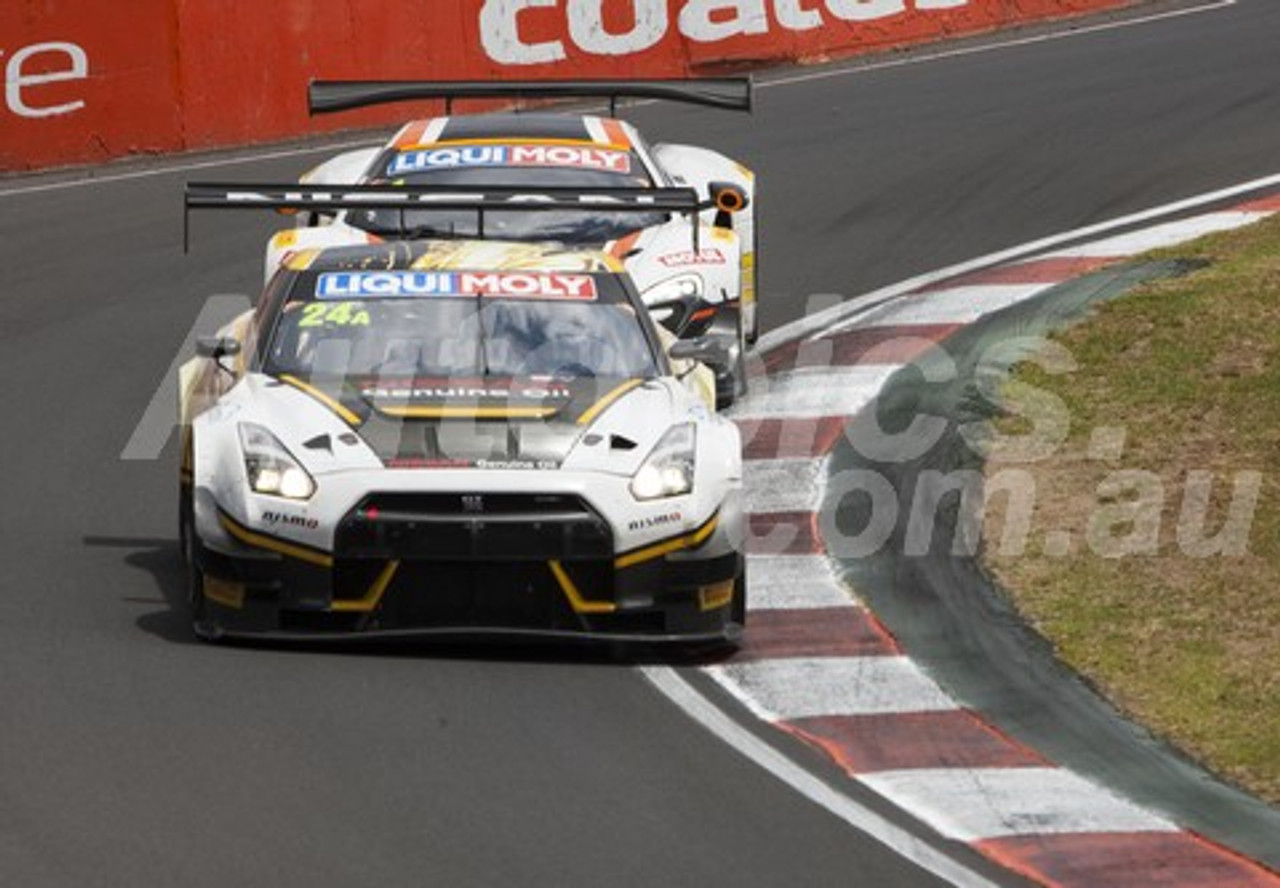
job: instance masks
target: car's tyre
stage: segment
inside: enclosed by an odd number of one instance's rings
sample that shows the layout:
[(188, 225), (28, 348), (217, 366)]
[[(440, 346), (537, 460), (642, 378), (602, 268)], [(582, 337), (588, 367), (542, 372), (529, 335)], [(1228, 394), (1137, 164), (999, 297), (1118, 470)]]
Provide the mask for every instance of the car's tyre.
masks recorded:
[(734, 582), (734, 591), (729, 618), (725, 625), (722, 639), (712, 646), (710, 653), (719, 658), (731, 656), (741, 649), (744, 642), (747, 613), (747, 594), (746, 571), (744, 562), (743, 571)]
[(741, 627), (745, 628), (747, 617), (747, 579), (745, 558), (742, 572), (735, 581), (733, 601), (731, 608), (731, 621)]
[(217, 641), (220, 634), (209, 612), (209, 604), (204, 592), (204, 573), (202, 568), (200, 550), (202, 545), (194, 525), (194, 509), (190, 491), (186, 487), (180, 495), (179, 536), (185, 570), (186, 597), (194, 635), (205, 641)]
[(186, 484), (180, 484), (178, 505), (179, 553), (185, 566), (190, 566), (191, 550), (191, 542), (190, 537), (193, 521), (191, 517), (193, 513), (192, 494), (190, 486)]
[(717, 373), (716, 384), (716, 410), (723, 410), (732, 405), (736, 399), (746, 394), (747, 388), (747, 368), (745, 355), (747, 347), (743, 313), (740, 307), (735, 312), (732, 353), (733, 357), (731, 366), (724, 373)]

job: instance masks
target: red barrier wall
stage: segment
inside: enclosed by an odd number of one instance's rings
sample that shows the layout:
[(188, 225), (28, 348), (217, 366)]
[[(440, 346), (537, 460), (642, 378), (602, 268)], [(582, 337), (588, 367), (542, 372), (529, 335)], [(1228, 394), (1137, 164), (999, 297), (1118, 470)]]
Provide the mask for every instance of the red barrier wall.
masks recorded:
[(4, 92), (0, 99), (0, 170), (24, 169), (60, 163), (95, 161), (139, 151), (178, 150), (184, 146), (177, 78), (177, 20), (173, 0), (129, 0), (127, 17), (115, 3), (96, 3), (91, 0), (6, 0), (0, 7), (0, 70), (4, 78)]
[(0, 105), (0, 170), (23, 170), (61, 164), (96, 162), (123, 155), (270, 141), (318, 131), (383, 124), (436, 110), (430, 105), (374, 109), (311, 121), (305, 110), (305, 85), (310, 78), (490, 79), (543, 77), (680, 76), (774, 61), (812, 60), (984, 31), (1019, 23), (1129, 5), (1140, 0), (399, 0), (347, 0), (340, 4), (295, 0), (124, 0), (6, 0), (0, 11), (0, 67), (6, 84)]

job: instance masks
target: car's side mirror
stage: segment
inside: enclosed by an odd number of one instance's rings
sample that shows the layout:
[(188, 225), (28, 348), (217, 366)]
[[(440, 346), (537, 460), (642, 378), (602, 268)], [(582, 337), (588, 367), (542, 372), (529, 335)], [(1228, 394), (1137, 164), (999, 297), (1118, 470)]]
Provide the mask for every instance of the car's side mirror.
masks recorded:
[(228, 373), (234, 372), (222, 363), (222, 358), (235, 356), (241, 353), (242, 345), (239, 340), (229, 337), (207, 336), (198, 338), (196, 342), (196, 352), (198, 356), (214, 360), (218, 367)]
[[(669, 305), (653, 308), (648, 310), (649, 317), (655, 325), (666, 327), (669, 331), (671, 329), (667, 324), (675, 317), (675, 309)], [(671, 330), (673, 334), (677, 331)]]
[(717, 369), (727, 368), (730, 360), (728, 350), (720, 340), (710, 337), (699, 337), (692, 339), (681, 339), (672, 344), (668, 351), (669, 358), (673, 360), (689, 360), (699, 362)]
[(216, 359), (227, 356), (234, 356), (240, 353), (242, 346), (239, 340), (229, 337), (205, 336), (197, 338), (196, 345), (196, 354), (201, 357)]

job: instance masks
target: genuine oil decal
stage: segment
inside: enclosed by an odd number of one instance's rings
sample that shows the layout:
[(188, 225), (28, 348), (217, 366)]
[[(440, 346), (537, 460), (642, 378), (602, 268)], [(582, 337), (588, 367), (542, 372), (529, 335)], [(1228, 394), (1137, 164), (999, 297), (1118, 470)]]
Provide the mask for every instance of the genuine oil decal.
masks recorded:
[(421, 381), (391, 381), (381, 380), (377, 386), (363, 389), (360, 396), (370, 400), (397, 400), (412, 401), (435, 400), (497, 401), (504, 402), (512, 400), (570, 400), (574, 396), (571, 389), (553, 384), (479, 385), (451, 384), (444, 382), (437, 384)]

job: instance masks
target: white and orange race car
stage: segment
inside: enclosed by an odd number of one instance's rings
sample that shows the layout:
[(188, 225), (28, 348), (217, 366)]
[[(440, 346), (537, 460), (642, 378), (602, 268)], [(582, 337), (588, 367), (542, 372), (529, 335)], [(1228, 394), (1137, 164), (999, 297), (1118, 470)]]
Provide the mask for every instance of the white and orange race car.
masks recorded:
[[(413, 237), (552, 242), (604, 251), (620, 259), (656, 321), (680, 338), (715, 337), (729, 349), (732, 361), (716, 382), (722, 406), (745, 389), (742, 353), (758, 334), (756, 176), (740, 163), (705, 148), (671, 144), (649, 145), (634, 126), (612, 115), (621, 98), (661, 98), (725, 109), (750, 111), (752, 82), (746, 78), (690, 81), (562, 81), (526, 83), (424, 82), (314, 82), (309, 89), (311, 113), (328, 113), (390, 102), (425, 99), (464, 99), (608, 98), (612, 111), (605, 117), (546, 110), (445, 116), (409, 121), (386, 144), (340, 154), (302, 175), (301, 184), (323, 198), (324, 187), (360, 185), (440, 190), (433, 207), (423, 197), (411, 208), (384, 205), (325, 212), (315, 203), (297, 214), (298, 227), (278, 234), (267, 247), (266, 268), (268, 278), (288, 255), (303, 249)], [(511, 203), (547, 201), (586, 191), (590, 196), (549, 212), (502, 209), (479, 214), (463, 198), (505, 190)], [(691, 189), (697, 207), (644, 206), (646, 192), (660, 205), (663, 192)]]

